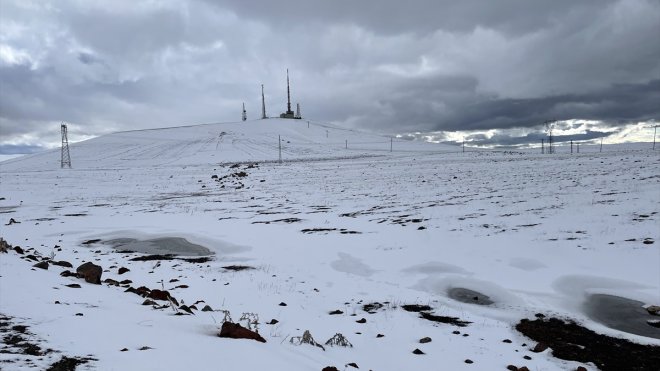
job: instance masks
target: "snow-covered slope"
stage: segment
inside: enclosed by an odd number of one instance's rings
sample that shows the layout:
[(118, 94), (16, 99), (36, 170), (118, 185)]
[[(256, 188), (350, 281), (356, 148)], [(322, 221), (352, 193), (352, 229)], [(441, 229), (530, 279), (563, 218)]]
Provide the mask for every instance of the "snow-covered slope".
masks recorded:
[[(389, 138), (300, 121), (270, 120), (115, 133), (71, 146), (73, 169), (59, 169), (59, 151), (50, 151), (0, 163), (0, 236), (25, 250), (0, 255), (0, 324), (29, 325), (28, 341), (56, 350), (39, 357), (25, 355), (8, 345), (0, 358), (11, 369), (45, 368), (63, 355), (94, 358), (79, 369), (118, 370), (263, 370), (320, 370), (329, 364), (348, 371), (352, 362), (367, 370), (504, 370), (507, 365), (526, 366), (533, 370), (574, 370), (579, 363), (555, 359), (549, 350), (531, 353), (534, 342), (514, 330), (515, 323), (536, 313), (573, 319), (595, 331), (644, 344), (660, 345), (659, 335), (639, 317), (644, 334), (621, 331), (603, 322), (590, 303), (601, 294), (660, 305), (660, 153), (648, 150), (548, 155), (485, 151), (460, 153), (456, 148), (416, 142), (394, 142), (391, 153)], [(119, 253), (105, 242), (119, 238), (150, 239), (181, 236), (214, 252), (214, 258), (207, 262), (173, 260), (131, 261), (138, 253)], [(216, 337), (226, 312), (238, 323), (243, 314), (259, 316), (259, 331), (267, 343)], [(141, 305), (145, 299), (125, 290), (129, 287), (167, 290), (182, 304), (196, 304), (195, 315), (174, 315), (173, 309)], [(132, 281), (118, 286), (111, 281), (100, 286), (60, 275), (66, 269), (73, 270), (85, 261), (103, 266), (103, 279)], [(340, 332), (353, 344), (352, 348), (294, 345), (289, 341), (308, 329), (320, 344)], [(428, 314), (472, 322), (465, 327), (431, 321), (403, 309), (404, 304), (429, 305)], [(69, 261), (72, 269), (50, 264), (49, 270), (36, 269), (26, 255)], [(633, 302), (633, 308), (615, 307), (624, 324), (643, 308)], [(465, 288), (488, 296), (492, 304), (473, 301), (474, 295)], [(282, 164), (278, 163), (278, 135), (282, 136)], [(231, 266), (250, 266), (247, 270), (232, 271)], [(213, 311), (200, 311), (207, 304)]]
[[(279, 161), (279, 151), (278, 138), (281, 138), (282, 161), (356, 157), (383, 154), (395, 149), (399, 153), (409, 151), (444, 152), (458, 152), (459, 148), (444, 145), (398, 140), (392, 144), (389, 137), (342, 128), (329, 124), (306, 120), (268, 119), (243, 122), (212, 124), (120, 132), (110, 134), (70, 145), (70, 151), (74, 168), (83, 170), (101, 168), (131, 168), (176, 165), (194, 165), (214, 163)], [(0, 169), (4, 171), (52, 169), (60, 164), (59, 148), (0, 163)]]

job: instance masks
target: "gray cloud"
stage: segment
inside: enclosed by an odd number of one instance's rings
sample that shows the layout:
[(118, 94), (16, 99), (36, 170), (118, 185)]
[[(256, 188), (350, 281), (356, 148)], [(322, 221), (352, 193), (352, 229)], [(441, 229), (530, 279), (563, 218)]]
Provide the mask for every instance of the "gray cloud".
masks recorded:
[(561, 1), (448, 1), (416, 0), (403, 3), (392, 1), (243, 1), (137, 2), (120, 0), (111, 2), (37, 2), (5, 1), (0, 16), (3, 32), (0, 36), (0, 143), (42, 138), (42, 143), (52, 141), (43, 135), (55, 135), (59, 120), (73, 123), (81, 135), (96, 135), (115, 130), (238, 120), (241, 102), (246, 102), (250, 118), (257, 116), (261, 83), (265, 83), (269, 114), (274, 116), (284, 110), (284, 69), (291, 68), (293, 100), (302, 104), (304, 116), (387, 133), (534, 128), (547, 119), (592, 119), (613, 127), (660, 117), (660, 45), (652, 35), (660, 34), (660, 3), (652, 0)]

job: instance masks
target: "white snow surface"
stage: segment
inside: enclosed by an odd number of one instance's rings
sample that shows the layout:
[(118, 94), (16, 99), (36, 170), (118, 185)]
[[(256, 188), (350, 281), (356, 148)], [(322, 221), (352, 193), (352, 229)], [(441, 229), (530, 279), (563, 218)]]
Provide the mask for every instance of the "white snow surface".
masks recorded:
[[(116, 286), (87, 284), (82, 279), (60, 277), (63, 267), (35, 268), (13, 251), (0, 256), (0, 313), (28, 326), (36, 342), (56, 351), (39, 359), (0, 353), (0, 360), (13, 369), (44, 368), (62, 356), (92, 356), (95, 360), (77, 368), (93, 370), (318, 370), (332, 365), (343, 371), (354, 361), (363, 370), (500, 370), (511, 364), (537, 370), (573, 370), (579, 363), (554, 359), (549, 352), (530, 353), (531, 342), (512, 327), (521, 319), (542, 313), (571, 318), (594, 331), (643, 343), (660, 345), (660, 340), (610, 329), (587, 318), (582, 305), (589, 294), (606, 293), (660, 305), (660, 152), (647, 149), (627, 150), (625, 146), (598, 153), (548, 155), (487, 151), (461, 153), (460, 148), (419, 142), (394, 141), (390, 152), (390, 138), (303, 120), (271, 119), (115, 133), (71, 145), (72, 169), (60, 169), (59, 149), (0, 162), (0, 235), (11, 244), (78, 265), (90, 261), (105, 268), (102, 279), (133, 280), (132, 287), (165, 288), (186, 305), (202, 300), (216, 311), (177, 316), (172, 309), (156, 310), (140, 304), (145, 300)], [(88, 239), (181, 237), (214, 251), (213, 261), (199, 264), (180, 261), (128, 261), (138, 253), (119, 253), (104, 244), (81, 245)], [(224, 315), (220, 310), (228, 310), (236, 323), (244, 312), (259, 315), (259, 331), (267, 343), (217, 337)], [(436, 314), (473, 322), (466, 327), (436, 324), (400, 308), (404, 304), (429, 304)], [(293, 345), (289, 340), (308, 329), (319, 344), (340, 332), (353, 344), (352, 348)], [(496, 303), (487, 307), (449, 299), (448, 290), (457, 286), (486, 294)], [(371, 302), (387, 303), (371, 315), (361, 308)], [(237, 272), (222, 268), (233, 264), (256, 268)], [(282, 139), (282, 163), (278, 162), (278, 134)], [(428, 336), (434, 341), (421, 345), (418, 339)], [(118, 267), (131, 269), (119, 276)], [(6, 225), (11, 217), (20, 223)], [(417, 347), (426, 355), (411, 353)], [(344, 314), (328, 315), (339, 308)], [(65, 287), (78, 282), (82, 288)], [(246, 177), (231, 176), (245, 171)]]

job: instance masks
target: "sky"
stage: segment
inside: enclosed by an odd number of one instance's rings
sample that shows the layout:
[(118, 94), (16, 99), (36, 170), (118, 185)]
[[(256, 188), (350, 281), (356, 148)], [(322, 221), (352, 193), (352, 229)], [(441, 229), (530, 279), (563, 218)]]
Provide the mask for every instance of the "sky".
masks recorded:
[(405, 138), (443, 142), (466, 142), (474, 146), (513, 147), (535, 145), (546, 135), (544, 121), (556, 120), (554, 132), (558, 141), (605, 140), (609, 143), (653, 140), (653, 127), (660, 119), (660, 1), (656, 0), (413, 0), (403, 1), (381, 0), (258, 0), (190, 1), (0, 0), (0, 154), (29, 153), (60, 145), (60, 122), (68, 123), (70, 141), (79, 141), (114, 131), (241, 120), (241, 104), (245, 102), (249, 120), (260, 117), (261, 83), (265, 88), (268, 116), (277, 116), (286, 109), (286, 68), (290, 70), (292, 101), (301, 105), (302, 117)]

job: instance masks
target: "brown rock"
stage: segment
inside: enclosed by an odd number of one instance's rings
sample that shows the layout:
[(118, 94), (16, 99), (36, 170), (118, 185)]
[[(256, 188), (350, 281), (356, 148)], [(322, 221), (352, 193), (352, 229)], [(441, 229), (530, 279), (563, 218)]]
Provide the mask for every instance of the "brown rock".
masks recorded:
[(518, 367), (518, 371), (530, 371), (528, 367), (524, 366), (523, 366), (519, 368)]
[(64, 286), (71, 288), (80, 288), (82, 287), (78, 284), (74, 283), (75, 284), (70, 284)]
[(362, 318), (358, 320), (355, 322), (362, 324), (367, 322), (366, 318)]
[(49, 266), (47, 261), (42, 261), (33, 265), (33, 267), (39, 268), (41, 269), (48, 270), (48, 266)]
[(202, 309), (201, 311), (206, 312), (210, 312), (214, 310), (208, 305), (205, 305)]
[(336, 367), (332, 366), (326, 366), (328, 367), (324, 367), (321, 371), (339, 371)]
[(267, 341), (257, 333), (243, 327), (239, 324), (228, 322), (224, 322), (219, 333), (218, 337), (237, 339), (250, 339), (265, 343)]
[(156, 305), (158, 304), (154, 301), (149, 299), (147, 299), (141, 304), (144, 305)]
[(431, 342), (433, 340), (429, 337), (424, 337), (419, 340), (419, 343), (423, 343), (422, 344)]
[(506, 368), (507, 370), (512, 371), (518, 371), (518, 367), (513, 365), (508, 365)]
[(130, 269), (123, 267), (122, 267), (118, 269), (118, 274), (121, 275), (125, 273), (130, 271)]
[(588, 371), (585, 367), (581, 366), (578, 366), (576, 369), (576, 371)]
[[(153, 289), (155, 290), (151, 290), (148, 294), (147, 297), (157, 300), (162, 300), (169, 301), (170, 297), (171, 297), (168, 291), (164, 290), (163, 290)], [(139, 288), (138, 291), (140, 291)]]
[(113, 279), (108, 278), (102, 281), (110, 286), (119, 286), (119, 282)]
[(66, 270), (60, 273), (60, 275), (64, 277), (76, 276), (76, 274), (68, 270)]
[(424, 352), (417, 348), (411, 353), (418, 355), (421, 355), (426, 354)]
[(23, 253), (24, 255), (24, 250), (19, 246), (15, 246), (14, 249), (15, 252), (22, 255)]
[(359, 368), (357, 364), (353, 362), (349, 363), (345, 366), (350, 366), (356, 368), (358, 368), (359, 370)]
[(76, 270), (78, 274), (82, 275), (86, 282), (94, 284), (101, 284), (102, 267), (94, 264), (90, 262), (88, 262), (79, 266)]
[(542, 342), (540, 342), (536, 344), (536, 346), (531, 350), (536, 353), (540, 353), (548, 349), (548, 345)]
[(656, 305), (649, 305), (651, 306), (647, 306), (646, 309), (647, 310), (649, 314), (653, 315), (660, 316), (660, 306)]

